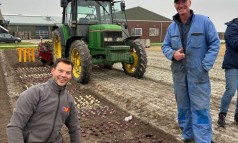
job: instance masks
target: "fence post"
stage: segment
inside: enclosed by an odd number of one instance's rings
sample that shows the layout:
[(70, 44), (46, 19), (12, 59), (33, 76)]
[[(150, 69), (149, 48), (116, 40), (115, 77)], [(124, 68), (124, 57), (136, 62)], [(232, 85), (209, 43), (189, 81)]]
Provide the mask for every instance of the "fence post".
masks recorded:
[(31, 62), (35, 62), (35, 48), (29, 47), (25, 47), (23, 48), (17, 48), (18, 52), (18, 61), (21, 62), (22, 62), (22, 60), (23, 58), (23, 62), (28, 62), (26, 61)]
[(22, 62), (22, 52), (21, 48), (17, 48), (18, 52), (18, 61), (21, 62)]
[(23, 61), (26, 62), (26, 55), (27, 49), (25, 48), (23, 48)]
[(32, 55), (32, 62), (35, 62), (35, 49), (33, 48), (31, 49)]

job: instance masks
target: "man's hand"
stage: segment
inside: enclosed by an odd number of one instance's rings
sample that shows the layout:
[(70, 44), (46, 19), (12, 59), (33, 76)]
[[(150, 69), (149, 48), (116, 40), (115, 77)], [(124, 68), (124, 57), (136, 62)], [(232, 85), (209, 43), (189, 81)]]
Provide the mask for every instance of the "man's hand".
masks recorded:
[(174, 53), (173, 58), (178, 61), (179, 61), (185, 58), (185, 55), (183, 51), (183, 48), (182, 48), (178, 50)]

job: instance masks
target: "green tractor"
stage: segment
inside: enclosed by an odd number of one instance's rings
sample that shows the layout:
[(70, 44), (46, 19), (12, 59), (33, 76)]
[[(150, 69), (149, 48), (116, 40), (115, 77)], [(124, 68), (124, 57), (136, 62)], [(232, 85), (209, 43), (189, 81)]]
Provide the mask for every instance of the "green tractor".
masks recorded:
[(53, 46), (52, 55), (53, 61), (62, 57), (69, 58), (74, 63), (73, 74), (73, 79), (80, 83), (85, 84), (89, 82), (92, 68), (92, 65), (95, 64), (103, 68), (111, 69), (114, 63), (122, 62), (122, 68), (126, 74), (136, 78), (142, 78), (146, 72), (147, 62), (147, 56), (143, 45), (137, 40), (140, 37), (130, 36), (127, 27), (127, 22), (125, 14), (125, 5), (124, 1), (104, 0), (61, 0), (61, 6), (63, 9), (63, 13), (62, 24), (53, 27), (53, 34), (52, 38)]

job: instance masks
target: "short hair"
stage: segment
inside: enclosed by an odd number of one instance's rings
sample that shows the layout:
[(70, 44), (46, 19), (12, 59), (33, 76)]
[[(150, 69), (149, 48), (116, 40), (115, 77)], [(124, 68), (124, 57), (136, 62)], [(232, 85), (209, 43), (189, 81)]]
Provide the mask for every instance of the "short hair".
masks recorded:
[(71, 65), (73, 69), (74, 64), (73, 63), (73, 62), (66, 58), (60, 58), (56, 59), (56, 61), (54, 63), (53, 68), (56, 68), (58, 64), (58, 63), (62, 62), (68, 65)]
[[(176, 3), (180, 0), (174, 0), (174, 3)], [(188, 1), (186, 0), (185, 0), (183, 1)]]

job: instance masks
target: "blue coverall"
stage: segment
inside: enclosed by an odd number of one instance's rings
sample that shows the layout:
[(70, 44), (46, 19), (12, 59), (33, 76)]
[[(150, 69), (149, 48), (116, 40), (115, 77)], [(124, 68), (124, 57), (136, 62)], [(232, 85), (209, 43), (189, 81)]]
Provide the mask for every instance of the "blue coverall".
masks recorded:
[(162, 51), (167, 58), (172, 61), (171, 67), (174, 85), (174, 91), (177, 104), (178, 112), (178, 120), (179, 126), (182, 131), (182, 139), (193, 139), (197, 143), (210, 143), (212, 139), (212, 125), (210, 111), (210, 101), (211, 87), (208, 72), (212, 68), (219, 51), (220, 47), (220, 41), (216, 30), (214, 25), (208, 17), (196, 14), (193, 14), (191, 21), (191, 26), (188, 32), (186, 42), (185, 58), (183, 60), (177, 61), (173, 58), (174, 52), (182, 47), (181, 36), (181, 31), (177, 22), (172, 22), (168, 28), (162, 47)]

